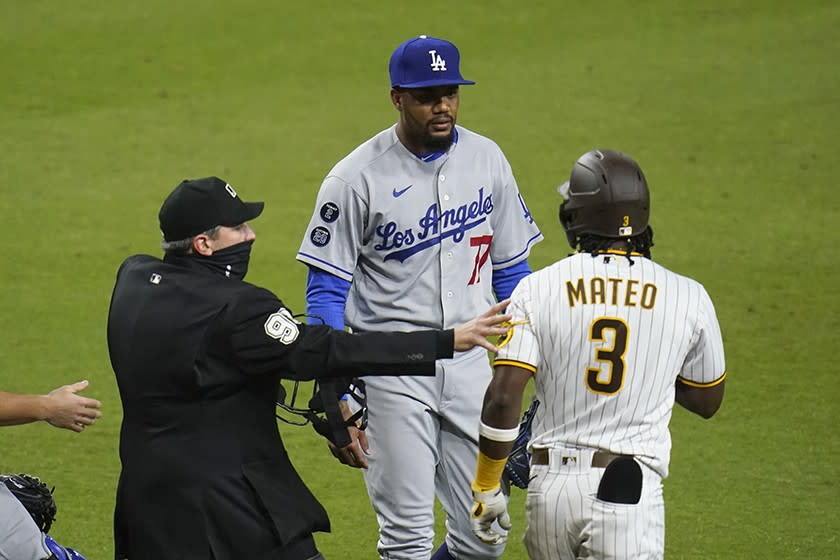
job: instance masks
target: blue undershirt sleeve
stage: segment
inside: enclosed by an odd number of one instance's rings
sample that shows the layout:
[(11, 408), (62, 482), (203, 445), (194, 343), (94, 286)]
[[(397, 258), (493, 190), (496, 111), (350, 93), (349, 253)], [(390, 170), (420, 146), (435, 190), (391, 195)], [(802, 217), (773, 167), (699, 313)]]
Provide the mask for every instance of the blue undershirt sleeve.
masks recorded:
[(494, 270), (492, 278), (492, 286), (498, 300), (500, 301), (508, 298), (521, 279), (530, 274), (531, 270), (526, 259), (516, 264), (502, 269)]
[(310, 266), (308, 270), (306, 296), (306, 313), (308, 317), (307, 322), (317, 325), (321, 322), (339, 330), (344, 330), (344, 310), (351, 283), (326, 271)]

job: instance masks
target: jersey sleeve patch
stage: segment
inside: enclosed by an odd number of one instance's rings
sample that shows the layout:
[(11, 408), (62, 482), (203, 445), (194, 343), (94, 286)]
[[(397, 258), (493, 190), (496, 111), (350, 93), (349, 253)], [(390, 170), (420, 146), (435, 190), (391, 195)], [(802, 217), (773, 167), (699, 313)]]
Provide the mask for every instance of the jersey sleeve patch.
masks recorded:
[(321, 226), (317, 226), (311, 230), (310, 235), (310, 242), (317, 247), (324, 247), (330, 242), (331, 238), (331, 234), (329, 230), (325, 227)]
[(297, 256), (297, 260), (334, 274), (348, 281), (352, 280), (353, 273), (362, 245), (367, 212), (367, 203), (351, 185), (338, 176), (328, 175), (322, 183), (317, 197), (317, 201), (302, 239)]
[(334, 202), (328, 201), (321, 206), (319, 213), (322, 220), (327, 223), (331, 223), (335, 222), (338, 218), (340, 214), (340, 210), (338, 205)]

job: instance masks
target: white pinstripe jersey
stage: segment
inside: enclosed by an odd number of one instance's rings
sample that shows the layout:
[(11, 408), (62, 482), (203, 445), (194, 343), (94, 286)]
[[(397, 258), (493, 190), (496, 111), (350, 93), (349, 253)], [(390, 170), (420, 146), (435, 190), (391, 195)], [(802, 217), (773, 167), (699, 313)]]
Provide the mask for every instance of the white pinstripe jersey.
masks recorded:
[(345, 323), (355, 330), (412, 330), (418, 328), (450, 328), (470, 320), (493, 303), (492, 270), (507, 267), (526, 259), (532, 246), (543, 238), (520, 194), (509, 163), (494, 141), (458, 126), (456, 143), (441, 157), (427, 162), (414, 155), (398, 140), (395, 124), (359, 146), (331, 170), (321, 185), (315, 209), (296, 259), (352, 282), (345, 311)]
[(511, 364), (535, 372), (536, 393), (541, 402), (530, 443), (532, 447), (583, 447), (635, 455), (663, 477), (667, 476), (671, 442), (668, 427), (675, 399), (675, 383), (678, 376), (690, 385), (705, 386), (721, 382), (725, 374), (723, 343), (713, 304), (701, 283), (677, 274), (641, 256), (632, 256), (633, 266), (625, 255), (577, 253), (523, 279), (513, 293), (511, 309), (514, 325), (506, 345), (502, 347), (493, 364)]

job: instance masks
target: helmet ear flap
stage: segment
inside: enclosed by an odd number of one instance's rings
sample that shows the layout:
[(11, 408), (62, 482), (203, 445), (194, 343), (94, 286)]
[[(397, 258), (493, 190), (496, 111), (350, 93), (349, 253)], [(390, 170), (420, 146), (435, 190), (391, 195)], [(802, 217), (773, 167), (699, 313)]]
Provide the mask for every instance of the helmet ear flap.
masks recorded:
[(571, 230), (575, 217), (575, 210), (570, 210), (565, 208), (567, 201), (565, 200), (559, 205), (558, 218), (566, 234), (568, 242), (574, 250), (577, 246), (578, 235)]
[(577, 235), (570, 231), (575, 218), (575, 210), (571, 210), (566, 207), (570, 199), (570, 182), (567, 181), (557, 187), (557, 191), (560, 195), (562, 199), (558, 209), (558, 219), (566, 234), (569, 243), (573, 249), (577, 247)]

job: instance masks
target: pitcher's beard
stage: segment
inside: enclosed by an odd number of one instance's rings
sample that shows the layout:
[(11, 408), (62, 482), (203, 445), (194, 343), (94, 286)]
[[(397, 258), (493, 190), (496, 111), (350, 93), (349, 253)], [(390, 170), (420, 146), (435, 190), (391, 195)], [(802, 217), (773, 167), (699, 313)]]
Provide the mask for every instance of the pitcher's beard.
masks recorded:
[(454, 127), (452, 132), (445, 137), (435, 136), (427, 132), (423, 138), (423, 144), (427, 152), (444, 152), (448, 150), (453, 143), (453, 139)]

